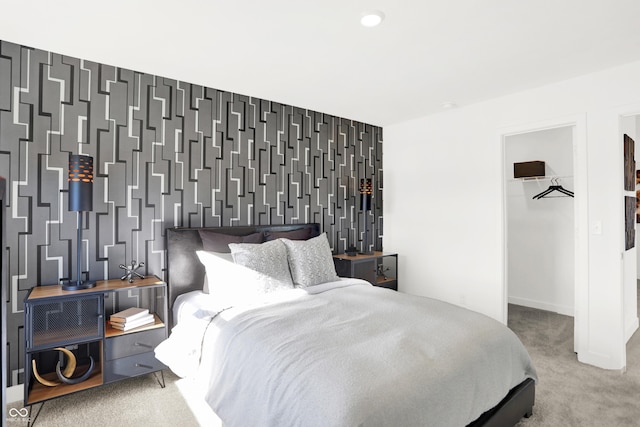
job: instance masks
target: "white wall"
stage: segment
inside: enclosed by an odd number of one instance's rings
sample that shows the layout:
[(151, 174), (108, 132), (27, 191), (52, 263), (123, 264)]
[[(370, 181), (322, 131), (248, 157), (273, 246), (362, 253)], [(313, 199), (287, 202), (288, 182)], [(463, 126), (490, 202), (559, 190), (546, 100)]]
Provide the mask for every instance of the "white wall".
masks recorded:
[(507, 217), (507, 282), (509, 303), (552, 311), (572, 316), (574, 312), (574, 225), (574, 199), (556, 191), (541, 199), (533, 199), (534, 196), (547, 189), (552, 183), (550, 179), (538, 180), (513, 179), (513, 163), (537, 160), (545, 161), (545, 176), (550, 177), (560, 177), (557, 182), (565, 188), (573, 191), (573, 126), (566, 126), (557, 128), (514, 135), (505, 138), (505, 157)]
[(587, 246), (584, 291), (575, 297), (584, 303), (584, 329), (579, 336), (582, 347), (579, 352), (580, 360), (605, 368), (620, 369), (626, 365), (623, 323), (621, 263), (623, 215), (621, 196), (622, 146), (618, 143), (621, 114), (640, 107), (640, 61), (626, 65), (430, 116), (419, 118), (385, 128), (384, 179), (385, 250), (397, 251), (402, 256), (400, 291), (433, 297), (465, 306), (500, 320), (505, 321), (503, 234), (503, 159), (501, 151), (501, 128), (527, 125), (534, 129), (537, 123), (569, 116), (584, 117), (583, 135), (578, 142), (587, 148), (581, 154), (582, 164), (574, 164), (574, 168), (588, 175), (588, 193), (584, 199), (584, 220), (592, 228), (599, 220), (602, 226), (601, 234), (589, 234), (582, 244)]

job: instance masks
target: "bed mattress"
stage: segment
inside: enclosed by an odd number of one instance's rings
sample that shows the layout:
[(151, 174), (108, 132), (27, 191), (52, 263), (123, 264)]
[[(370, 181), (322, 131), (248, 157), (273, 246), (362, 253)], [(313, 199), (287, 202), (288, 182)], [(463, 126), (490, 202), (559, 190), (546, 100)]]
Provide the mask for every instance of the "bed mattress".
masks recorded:
[(535, 370), (525, 349), (514, 333), (500, 323), (486, 316), (436, 300), (408, 295), (377, 287), (356, 279), (347, 279), (308, 288), (284, 292), (267, 300), (240, 307), (218, 307), (208, 294), (188, 293), (174, 305), (175, 319), (180, 319), (170, 337), (156, 349), (156, 356), (180, 376), (195, 378), (207, 402), (227, 426), (416, 426), (464, 426), (495, 405), (515, 386), (527, 378), (536, 378)]

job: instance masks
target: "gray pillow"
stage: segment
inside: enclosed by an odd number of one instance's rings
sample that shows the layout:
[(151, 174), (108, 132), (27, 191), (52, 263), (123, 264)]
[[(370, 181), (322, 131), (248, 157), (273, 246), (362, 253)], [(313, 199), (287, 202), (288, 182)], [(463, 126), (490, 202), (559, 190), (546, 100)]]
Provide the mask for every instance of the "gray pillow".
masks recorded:
[(269, 231), (265, 233), (265, 241), (275, 240), (280, 238), (292, 240), (306, 240), (312, 237), (313, 229), (311, 228), (305, 228), (301, 229), (287, 231)]
[(243, 236), (229, 235), (208, 230), (198, 230), (199, 234), (203, 243), (203, 249), (206, 251), (211, 251), (221, 253), (230, 253), (228, 243), (262, 243), (264, 239), (263, 233), (259, 232)]
[(267, 292), (278, 290), (284, 288), (292, 288), (294, 287), (288, 263), (287, 255), (287, 251), (282, 241), (278, 240), (274, 240), (260, 244), (240, 243), (230, 243), (229, 246), (235, 263), (258, 272), (264, 275), (267, 282), (266, 289)]
[(298, 286), (303, 287), (313, 286), (323, 283), (339, 280), (335, 267), (331, 250), (326, 234), (323, 234), (305, 241), (297, 241), (286, 239), (281, 239), (287, 249), (287, 254), (294, 283)]

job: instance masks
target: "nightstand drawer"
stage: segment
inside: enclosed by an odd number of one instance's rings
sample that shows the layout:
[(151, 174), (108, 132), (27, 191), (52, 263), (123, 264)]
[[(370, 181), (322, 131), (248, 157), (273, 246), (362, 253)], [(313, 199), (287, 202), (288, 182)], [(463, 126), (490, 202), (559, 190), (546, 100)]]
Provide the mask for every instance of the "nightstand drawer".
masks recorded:
[(105, 360), (108, 361), (152, 351), (162, 341), (166, 338), (165, 333), (165, 328), (158, 328), (150, 330), (126, 334), (106, 339), (105, 346)]
[(149, 352), (117, 359), (105, 362), (104, 367), (104, 372), (103, 377), (104, 383), (107, 383), (127, 378), (150, 373), (167, 368), (162, 363), (155, 358), (153, 350)]

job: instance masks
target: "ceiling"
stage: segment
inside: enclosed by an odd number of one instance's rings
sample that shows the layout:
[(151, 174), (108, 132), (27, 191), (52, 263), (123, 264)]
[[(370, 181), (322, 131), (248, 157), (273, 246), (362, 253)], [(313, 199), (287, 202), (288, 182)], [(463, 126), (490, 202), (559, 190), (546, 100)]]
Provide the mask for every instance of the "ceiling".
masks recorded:
[[(0, 39), (45, 50), (292, 105), (381, 126), (439, 112), (448, 101), (462, 106), (572, 77), (640, 60), (640, 1), (636, 0), (237, 0), (138, 0), (102, 2), (82, 0), (1, 0)], [(374, 9), (383, 11), (387, 17), (379, 27), (367, 28), (358, 24), (362, 12)]]

